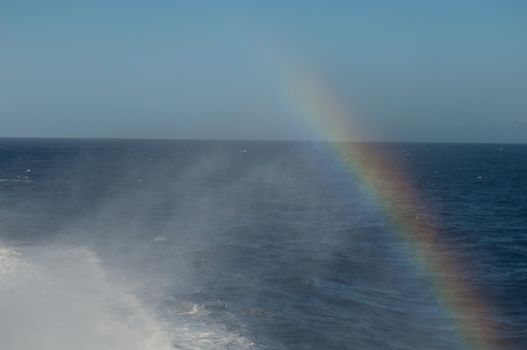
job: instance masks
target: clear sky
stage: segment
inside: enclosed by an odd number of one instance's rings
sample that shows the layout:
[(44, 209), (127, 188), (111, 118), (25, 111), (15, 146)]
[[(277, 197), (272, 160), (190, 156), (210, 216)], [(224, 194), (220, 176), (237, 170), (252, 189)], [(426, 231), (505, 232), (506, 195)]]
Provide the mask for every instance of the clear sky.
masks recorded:
[(360, 118), (377, 140), (463, 142), (527, 142), (527, 2), (507, 0), (379, 1), (327, 0), (193, 1), (0, 0), (0, 136), (240, 139), (315, 139), (325, 137), (308, 127), (284, 90), (284, 67), (304, 66), (318, 73), (345, 107), (357, 112), (349, 118)]

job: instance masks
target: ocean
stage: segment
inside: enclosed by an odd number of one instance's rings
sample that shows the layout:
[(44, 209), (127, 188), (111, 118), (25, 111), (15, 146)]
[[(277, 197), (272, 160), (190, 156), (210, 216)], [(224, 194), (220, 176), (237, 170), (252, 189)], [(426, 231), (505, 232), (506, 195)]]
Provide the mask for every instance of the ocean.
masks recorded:
[[(363, 156), (388, 155), (411, 190), (412, 198), (396, 203), (404, 207), (425, 231), (438, 232), (436, 245), (424, 245), (405, 236), (400, 217), (372, 195), (354, 169), (324, 142), (111, 140), (65, 139), (0, 139), (0, 349), (9, 350), (319, 349), (483, 349), (527, 350), (527, 145), (389, 143), (348, 145), (357, 149), (377, 149)], [(426, 255), (449, 263), (431, 268)], [(389, 183), (392, 173), (381, 174)]]

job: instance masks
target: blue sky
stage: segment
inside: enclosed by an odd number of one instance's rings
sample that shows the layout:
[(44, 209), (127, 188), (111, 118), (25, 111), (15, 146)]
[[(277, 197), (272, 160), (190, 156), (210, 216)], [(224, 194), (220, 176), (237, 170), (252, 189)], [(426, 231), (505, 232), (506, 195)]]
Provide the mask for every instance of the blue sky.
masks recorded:
[(527, 4), (522, 1), (336, 1), (277, 1), (50, 1), (0, 0), (0, 136), (240, 139), (317, 139), (325, 136), (312, 131), (299, 117), (284, 92), (281, 64), (293, 66), (301, 62), (320, 74), (345, 106), (349, 105), (378, 140), (458, 142), (527, 142)]

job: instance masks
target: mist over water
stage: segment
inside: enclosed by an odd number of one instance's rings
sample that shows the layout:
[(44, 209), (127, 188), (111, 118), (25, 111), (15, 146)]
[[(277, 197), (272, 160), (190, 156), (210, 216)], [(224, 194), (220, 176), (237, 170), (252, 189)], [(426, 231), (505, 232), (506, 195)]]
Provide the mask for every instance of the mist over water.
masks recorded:
[(0, 251), (1, 288), (0, 295), (2, 316), (0, 322), (2, 333), (2, 348), (11, 349), (171, 349), (170, 338), (162, 324), (155, 320), (148, 310), (124, 287), (112, 282), (99, 264), (97, 257), (92, 251), (82, 248), (52, 247), (38, 247), (14, 249), (5, 247)]
[[(411, 246), (397, 238), (388, 218), (369, 200), (352, 174), (327, 159), (326, 145), (318, 143), (58, 140), (11, 140), (0, 140), (0, 337), (3, 349), (117, 349), (418, 349), (462, 349), (456, 315), (444, 310), (426, 272), (415, 265)], [(525, 199), (518, 188), (527, 189), (523, 175), (527, 150), (523, 146), (401, 145), (386, 145), (407, 167), (407, 175), (430, 206), (415, 215), (439, 218), (429, 224), (442, 225), (447, 251), (470, 262), (462, 278), (483, 292), (493, 306), (511, 350), (525, 346), (525, 306), (522, 301), (526, 249), (525, 224)], [(483, 220), (492, 211), (492, 222)]]

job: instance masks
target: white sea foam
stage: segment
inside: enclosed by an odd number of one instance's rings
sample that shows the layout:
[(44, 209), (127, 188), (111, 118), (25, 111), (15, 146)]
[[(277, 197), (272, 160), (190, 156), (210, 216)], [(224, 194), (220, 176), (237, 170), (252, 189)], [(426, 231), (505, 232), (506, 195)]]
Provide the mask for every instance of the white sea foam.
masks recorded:
[(87, 249), (79, 248), (54, 248), (40, 249), (34, 248), (19, 250), (4, 247), (0, 249), (0, 340), (1, 348), (7, 350), (69, 350), (73, 349), (124, 350), (167, 350), (172, 348), (170, 338), (162, 325), (140, 303), (133, 295), (126, 293), (125, 289), (110, 282), (100, 265), (95, 254)]
[(18, 177), (14, 179), (0, 179), (0, 182), (10, 182), (15, 183), (20, 182), (24, 182), (28, 183), (31, 182), (30, 178), (28, 177)]
[(201, 329), (195, 326), (189, 327), (180, 327), (173, 332), (173, 337), (178, 340), (174, 348), (189, 350), (223, 350), (227, 349), (238, 350), (247, 350), (255, 348), (255, 344), (246, 338), (233, 333), (226, 332), (221, 330), (217, 330), (209, 328), (205, 328)]
[(0, 245), (0, 349), (6, 350), (131, 350), (208, 349), (212, 350), (229, 349), (245, 350), (254, 348), (254, 344), (247, 338), (201, 321), (197, 322), (196, 317), (202, 317), (201, 307), (192, 307), (188, 312), (173, 319), (163, 317), (163, 321), (148, 307), (141, 302), (124, 283), (115, 281), (102, 267), (97, 255), (87, 248), (21, 246), (16, 248)]

